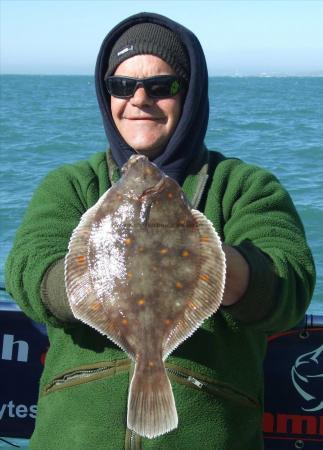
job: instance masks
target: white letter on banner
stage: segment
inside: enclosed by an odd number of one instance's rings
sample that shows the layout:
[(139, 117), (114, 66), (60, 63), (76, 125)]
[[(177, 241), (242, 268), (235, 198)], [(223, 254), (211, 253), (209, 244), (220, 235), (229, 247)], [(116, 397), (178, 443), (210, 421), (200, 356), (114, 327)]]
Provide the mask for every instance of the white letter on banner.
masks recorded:
[(29, 347), (27, 342), (22, 340), (16, 341), (14, 341), (14, 335), (4, 334), (3, 340), (2, 359), (5, 360), (12, 360), (13, 358), (13, 346), (18, 343), (18, 350), (17, 361), (23, 362), (27, 362), (28, 358), (28, 355)]

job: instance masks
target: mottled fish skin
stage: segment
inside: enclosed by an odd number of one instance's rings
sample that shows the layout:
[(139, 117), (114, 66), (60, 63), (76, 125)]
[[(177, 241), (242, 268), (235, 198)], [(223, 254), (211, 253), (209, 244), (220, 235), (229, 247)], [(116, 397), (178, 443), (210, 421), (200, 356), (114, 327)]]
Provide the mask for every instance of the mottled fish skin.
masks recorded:
[(134, 374), (129, 391), (128, 408), (128, 426), (139, 434), (152, 438), (169, 431), (177, 426), (178, 419), (172, 389), (166, 373), (163, 361), (174, 349), (197, 329), (206, 318), (216, 311), (221, 302), (224, 288), (225, 270), (225, 261), (220, 241), (210, 222), (199, 212), (191, 209), (179, 185), (164, 174), (143, 155), (132, 156), (124, 167), (122, 178), (106, 192), (94, 206), (84, 214), (79, 225), (73, 233), (65, 263), (66, 288), (72, 311), (76, 317), (108, 337), (123, 349), (136, 362)]

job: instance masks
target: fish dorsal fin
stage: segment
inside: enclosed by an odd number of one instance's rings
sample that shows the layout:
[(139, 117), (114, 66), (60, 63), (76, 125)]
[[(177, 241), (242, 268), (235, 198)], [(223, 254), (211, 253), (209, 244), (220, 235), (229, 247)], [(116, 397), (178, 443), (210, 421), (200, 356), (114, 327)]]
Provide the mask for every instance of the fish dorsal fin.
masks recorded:
[(107, 192), (101, 196), (97, 203), (84, 213), (79, 224), (73, 232), (69, 244), (69, 251), (65, 258), (65, 283), (70, 305), (74, 316), (86, 324), (91, 326), (102, 334), (108, 336), (114, 343), (127, 352), (133, 360), (135, 356), (126, 347), (121, 335), (116, 332), (113, 321), (103, 313), (103, 305), (94, 289), (91, 275), (89, 253), (89, 243), (96, 215), (105, 201), (109, 191)]
[(164, 344), (163, 351), (163, 360), (180, 344), (196, 331), (197, 328), (202, 324), (204, 320), (217, 311), (222, 301), (224, 291), (226, 270), (225, 256), (222, 247), (220, 239), (211, 222), (200, 212), (196, 210), (192, 210), (193, 217), (196, 219), (199, 234), (200, 250), (200, 265), (194, 289), (190, 298), (187, 299), (187, 307), (184, 315), (179, 321), (174, 329)]

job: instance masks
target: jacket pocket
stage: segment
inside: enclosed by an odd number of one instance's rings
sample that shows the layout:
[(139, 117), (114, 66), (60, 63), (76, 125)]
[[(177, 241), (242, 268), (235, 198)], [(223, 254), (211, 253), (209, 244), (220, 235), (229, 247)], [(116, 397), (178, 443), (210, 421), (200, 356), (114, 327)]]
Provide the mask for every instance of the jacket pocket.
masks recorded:
[[(260, 407), (259, 401), (241, 390), (236, 388), (231, 385), (205, 376), (176, 365), (166, 363), (166, 369), (170, 380), (187, 386), (191, 388), (201, 390), (213, 395), (218, 395), (249, 406)], [(53, 392), (71, 387), (80, 384), (87, 383), (92, 381), (110, 377), (122, 372), (129, 371), (132, 362), (128, 359), (123, 359), (107, 362), (102, 362), (90, 365), (79, 366), (56, 376), (52, 381), (44, 386), (42, 391), (42, 395), (46, 395)]]
[(245, 406), (260, 408), (261, 405), (257, 399), (245, 392), (227, 383), (201, 375), (200, 373), (193, 372), (180, 366), (170, 364), (166, 364), (166, 367), (170, 380), (183, 384), (191, 388), (206, 392), (214, 396), (219, 396), (226, 399), (229, 399)]
[(111, 377), (118, 374), (129, 370), (131, 362), (129, 359), (118, 360), (98, 363), (94, 364), (81, 366), (62, 373), (53, 378), (52, 381), (44, 386), (41, 393), (41, 397), (49, 394), (58, 391), (82, 384), (88, 383), (93, 381)]
[(38, 405), (35, 429), (29, 447), (36, 450), (44, 449), (49, 450), (78, 450), (91, 449), (104, 450), (108, 448), (120, 450), (124, 448), (127, 403), (128, 375), (130, 363), (129, 359), (119, 359), (114, 361), (108, 361), (79, 366), (48, 378), (49, 382), (42, 384)]

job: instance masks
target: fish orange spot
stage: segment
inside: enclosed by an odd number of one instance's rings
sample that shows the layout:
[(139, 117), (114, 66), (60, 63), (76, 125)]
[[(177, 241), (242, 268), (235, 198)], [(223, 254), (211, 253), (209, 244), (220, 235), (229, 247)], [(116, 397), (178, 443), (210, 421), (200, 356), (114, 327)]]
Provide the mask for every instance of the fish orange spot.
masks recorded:
[(209, 275), (205, 274), (203, 274), (199, 276), (200, 279), (204, 281), (209, 281)]
[(179, 289), (183, 288), (183, 284), (180, 282), (176, 282), (175, 286), (176, 286), (177, 289)]
[(170, 251), (166, 248), (161, 248), (159, 251), (160, 254), (166, 254)]
[(191, 309), (196, 310), (197, 308), (195, 304), (191, 301), (190, 302), (189, 300), (188, 305)]
[(185, 251), (182, 251), (181, 255), (184, 257), (185, 257), (189, 256), (189, 252), (187, 250), (183, 250)]
[(165, 325), (170, 325), (172, 321), (169, 319), (165, 319), (164, 321)]
[(99, 310), (101, 308), (101, 304), (98, 302), (96, 302), (92, 304), (90, 308), (95, 311)]
[(201, 236), (200, 239), (201, 242), (209, 242), (209, 237), (207, 236)]
[(154, 367), (155, 365), (155, 363), (153, 361), (149, 361), (148, 364), (149, 367)]
[(85, 256), (81, 255), (81, 256), (76, 257), (77, 263), (80, 264), (84, 264), (86, 260)]
[(145, 174), (150, 175), (153, 173), (153, 172), (150, 167), (146, 167), (145, 172)]
[(133, 241), (131, 238), (126, 238), (125, 241), (126, 246), (127, 245), (131, 245)]
[(123, 319), (122, 322), (123, 325), (128, 325), (128, 320), (127, 319)]
[(132, 272), (128, 272), (127, 276), (128, 278), (132, 278), (133, 277), (133, 273)]
[(185, 220), (180, 220), (178, 223), (181, 225), (185, 225)]
[(138, 305), (142, 305), (145, 304), (145, 300), (146, 299), (142, 298), (137, 301)]
[(171, 199), (173, 198), (173, 193), (171, 192), (170, 191), (167, 195), (168, 198)]

